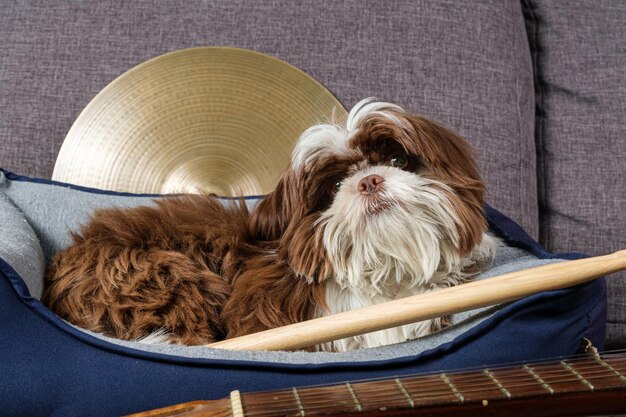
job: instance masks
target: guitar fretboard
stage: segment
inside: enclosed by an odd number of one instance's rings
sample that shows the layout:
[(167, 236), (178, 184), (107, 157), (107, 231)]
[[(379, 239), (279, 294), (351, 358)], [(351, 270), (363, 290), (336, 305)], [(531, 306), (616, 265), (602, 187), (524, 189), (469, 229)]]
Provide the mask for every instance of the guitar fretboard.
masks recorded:
[(487, 369), (475, 371), (414, 376), (403, 376), (389, 379), (354, 382), (336, 385), (295, 388), (279, 391), (242, 394), (243, 413), (247, 416), (260, 416), (285, 415), (302, 417), (326, 414), (356, 414), (377, 412), (384, 413), (395, 410), (412, 409), (467, 405), (487, 407), (496, 403), (518, 400), (544, 398), (558, 398), (584, 393), (593, 394), (617, 392), (626, 401), (626, 358), (622, 356), (587, 356), (582, 358), (543, 364), (531, 364), (512, 367)]

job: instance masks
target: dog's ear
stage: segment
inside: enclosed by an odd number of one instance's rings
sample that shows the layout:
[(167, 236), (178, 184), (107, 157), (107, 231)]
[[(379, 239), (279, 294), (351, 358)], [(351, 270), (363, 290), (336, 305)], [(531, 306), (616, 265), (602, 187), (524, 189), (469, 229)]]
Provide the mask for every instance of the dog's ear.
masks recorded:
[(298, 190), (297, 180), (293, 171), (289, 168), (281, 177), (275, 189), (260, 201), (254, 209), (250, 217), (249, 225), (249, 231), (254, 239), (269, 241), (279, 239), (284, 233), (291, 220), (300, 215), (302, 208), (301, 196)]
[(488, 229), (484, 214), (484, 198), (485, 188), (475, 161), (472, 147), (465, 139), (456, 133), (434, 122), (420, 116), (406, 116), (407, 120), (413, 129), (409, 136), (413, 136), (407, 144), (409, 152), (415, 152), (422, 156), (432, 171), (430, 175), (450, 186), (454, 193), (448, 196), (454, 205), (460, 223), (459, 228), (460, 234), (459, 249), (461, 253), (467, 252), (480, 242), (483, 233)]
[(277, 260), (288, 264), (291, 270), (296, 276), (304, 278), (309, 282), (320, 281), (328, 277), (331, 272), (330, 265), (327, 259), (323, 248), (321, 231), (316, 226), (316, 222), (320, 215), (317, 211), (309, 211), (301, 178), (292, 169), (288, 169), (281, 177), (275, 189), (257, 204), (250, 218), (249, 229), (254, 239), (266, 241), (278, 241)]
[(288, 264), (292, 272), (298, 277), (304, 278), (310, 283), (323, 281), (331, 276), (332, 272), (332, 267), (328, 259), (323, 243), (323, 229), (316, 226), (317, 222), (320, 217), (320, 213), (316, 212), (304, 216), (300, 221), (291, 223), (282, 238), (279, 246), (278, 259), (284, 259)]
[(458, 181), (463, 182), (463, 188), (468, 187), (476, 193), (475, 198), (482, 200), (484, 189), (475, 161), (473, 149), (469, 143), (461, 136), (453, 131), (437, 123), (420, 116), (406, 116), (414, 131), (410, 133), (411, 139), (407, 145), (414, 148), (409, 151), (417, 152), (430, 162), (434, 168), (439, 170), (439, 174), (446, 177), (448, 183)]

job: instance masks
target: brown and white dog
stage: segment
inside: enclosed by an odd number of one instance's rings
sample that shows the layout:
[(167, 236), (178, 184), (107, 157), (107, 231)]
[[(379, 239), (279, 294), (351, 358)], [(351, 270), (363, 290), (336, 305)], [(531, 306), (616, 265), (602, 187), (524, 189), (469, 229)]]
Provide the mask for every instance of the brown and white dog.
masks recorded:
[[(350, 112), (346, 125), (315, 125), (304, 132), (294, 147), (291, 162), (273, 191), (248, 212), (244, 204), (224, 205), (212, 196), (194, 195), (161, 198), (152, 206), (98, 211), (74, 238), (74, 244), (57, 255), (50, 266), (43, 301), (61, 317), (81, 327), (123, 339), (165, 340), (171, 343), (203, 344), (429, 291), (461, 283), (485, 267), (494, 255), (499, 240), (488, 234), (483, 209), (484, 188), (467, 143), (455, 133), (420, 116), (409, 115), (398, 106), (367, 100), (359, 102)], [(439, 318), (324, 344), (317, 349), (340, 351), (396, 343), (428, 334), (445, 325), (445, 319)]]

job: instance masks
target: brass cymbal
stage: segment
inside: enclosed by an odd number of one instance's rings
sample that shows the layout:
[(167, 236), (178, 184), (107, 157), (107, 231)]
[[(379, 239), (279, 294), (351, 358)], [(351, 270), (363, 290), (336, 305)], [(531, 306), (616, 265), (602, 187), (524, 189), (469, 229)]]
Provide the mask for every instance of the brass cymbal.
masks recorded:
[(338, 120), (345, 119), (347, 112), (337, 99), (317, 81), (293, 66), (276, 58), (249, 50), (223, 47), (202, 47), (177, 51), (156, 57), (133, 68), (120, 76), (103, 89), (86, 107), (76, 120), (66, 137), (57, 158), (52, 178), (58, 181), (102, 189), (138, 193), (212, 192), (224, 196), (265, 194), (271, 191), (288, 162), (293, 144), (304, 130), (314, 124), (330, 122), (333, 112)]

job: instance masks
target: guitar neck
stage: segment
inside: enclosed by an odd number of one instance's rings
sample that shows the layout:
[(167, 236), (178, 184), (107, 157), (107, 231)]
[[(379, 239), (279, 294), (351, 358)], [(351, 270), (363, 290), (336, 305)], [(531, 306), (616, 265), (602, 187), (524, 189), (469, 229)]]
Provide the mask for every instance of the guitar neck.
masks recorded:
[(233, 392), (230, 398), (211, 402), (183, 404), (176, 410), (170, 408), (171, 413), (166, 413), (167, 409), (160, 410), (158, 414), (141, 413), (134, 416), (205, 416), (230, 415), (238, 417), (265, 416), (317, 416), (344, 415), (377, 416), (419, 415), (440, 416), (469, 415), (476, 416), (501, 415), (520, 416), (540, 416), (610, 414), (626, 412), (626, 355), (608, 355), (603, 357), (593, 356), (547, 363), (439, 374), (400, 377), (388, 379), (289, 389), (269, 392), (245, 393)]

